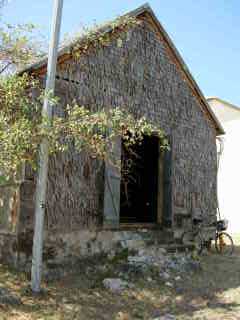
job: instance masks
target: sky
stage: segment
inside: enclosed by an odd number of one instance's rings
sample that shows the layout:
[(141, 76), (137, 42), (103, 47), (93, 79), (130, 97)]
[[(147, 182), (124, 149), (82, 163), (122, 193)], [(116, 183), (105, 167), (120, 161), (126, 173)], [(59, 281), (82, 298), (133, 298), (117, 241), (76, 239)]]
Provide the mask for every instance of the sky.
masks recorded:
[[(206, 97), (217, 96), (233, 104), (240, 106), (240, 83), (239, 79), (240, 71), (240, 0), (149, 0), (149, 3), (158, 18), (173, 41), (198, 84)], [(100, 23), (111, 19), (117, 16), (140, 6), (144, 3), (144, 0), (104, 0), (100, 1), (94, 0), (64, 0), (61, 35), (78, 31), (84, 25), (90, 25), (95, 22)], [(42, 28), (42, 32), (48, 39), (50, 31), (52, 8), (53, 0), (10, 0), (2, 12), (3, 20), (9, 23), (24, 23), (31, 22), (37, 24)]]

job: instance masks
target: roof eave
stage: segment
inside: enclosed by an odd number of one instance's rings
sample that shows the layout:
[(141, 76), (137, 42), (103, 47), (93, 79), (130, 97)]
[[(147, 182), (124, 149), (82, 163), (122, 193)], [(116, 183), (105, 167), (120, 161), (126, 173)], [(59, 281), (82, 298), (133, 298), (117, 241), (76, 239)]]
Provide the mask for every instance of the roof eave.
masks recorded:
[(230, 103), (227, 101), (218, 97), (207, 97), (206, 99), (208, 102), (212, 100), (217, 100), (218, 102), (222, 102), (221, 103), (226, 105), (234, 109), (235, 109), (235, 110), (240, 112), (240, 107), (237, 106), (231, 103)]

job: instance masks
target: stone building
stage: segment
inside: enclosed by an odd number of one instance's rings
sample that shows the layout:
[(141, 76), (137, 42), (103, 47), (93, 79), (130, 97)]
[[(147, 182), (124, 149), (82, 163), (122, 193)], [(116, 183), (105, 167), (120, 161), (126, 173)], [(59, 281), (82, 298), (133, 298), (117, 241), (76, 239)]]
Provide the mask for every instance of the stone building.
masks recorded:
[[(169, 138), (171, 150), (162, 154), (159, 149), (158, 141), (154, 136), (145, 139), (139, 150), (141, 164), (137, 172), (138, 180), (130, 184), (131, 200), (130, 204), (126, 205), (120, 173), (96, 159), (91, 159), (85, 154), (80, 154), (74, 151), (52, 157), (49, 166), (45, 232), (45, 262), (49, 259), (59, 262), (81, 256), (111, 250), (120, 246), (134, 248), (153, 241), (161, 243), (170, 242), (179, 237), (183, 229), (189, 226), (193, 214), (201, 212), (206, 226), (216, 218), (216, 175), (217, 169), (216, 136), (223, 134), (223, 130), (174, 45), (149, 6), (145, 5), (127, 15), (140, 22), (124, 28), (113, 28), (111, 24), (101, 30), (110, 36), (108, 45), (90, 49), (76, 59), (71, 55), (73, 43), (63, 48), (59, 52), (56, 82), (56, 94), (61, 99), (56, 112), (64, 114), (63, 106), (75, 99), (79, 104), (93, 108), (100, 108), (106, 106), (127, 108), (136, 117), (144, 116), (152, 122), (162, 127)], [(8, 252), (8, 257), (28, 259), (31, 255), (36, 175), (26, 166), (23, 179), (18, 184), (1, 186), (1, 230), (0, 237), (1, 245), (0, 256), (3, 260)], [(44, 80), (46, 72), (46, 58), (24, 70)], [(120, 143), (117, 149), (119, 158), (123, 151)], [(77, 41), (79, 49), (84, 41), (84, 37)]]

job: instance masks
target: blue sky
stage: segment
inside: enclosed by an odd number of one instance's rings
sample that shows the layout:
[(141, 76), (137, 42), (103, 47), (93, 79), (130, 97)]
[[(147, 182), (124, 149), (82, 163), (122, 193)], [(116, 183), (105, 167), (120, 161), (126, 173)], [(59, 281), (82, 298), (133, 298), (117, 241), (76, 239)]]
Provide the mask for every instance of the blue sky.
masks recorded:
[[(217, 96), (232, 103), (240, 106), (240, 83), (239, 79), (240, 71), (240, 0), (151, 0), (149, 3), (175, 44), (206, 97), (207, 96)], [(78, 30), (81, 25), (88, 25), (94, 22), (103, 22), (142, 5), (145, 1), (137, 0), (125, 0), (121, 1), (113, 0), (90, 0), (86, 1), (78, 0), (65, 0), (64, 3), (62, 25), (62, 35), (67, 32), (73, 32)], [(11, 0), (3, 11), (3, 19), (10, 23), (17, 23), (32, 22), (41, 26), (44, 34), (49, 37), (52, 8), (52, 0)]]

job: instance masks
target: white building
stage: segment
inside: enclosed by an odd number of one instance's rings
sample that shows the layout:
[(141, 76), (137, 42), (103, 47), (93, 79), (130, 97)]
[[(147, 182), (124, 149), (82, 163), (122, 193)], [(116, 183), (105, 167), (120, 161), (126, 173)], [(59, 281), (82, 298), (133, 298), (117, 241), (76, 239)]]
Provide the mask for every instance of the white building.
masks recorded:
[[(213, 97), (215, 98), (207, 98), (208, 102), (216, 116), (220, 121), (226, 133), (223, 137), (223, 151), (219, 161), (218, 184), (218, 192), (219, 204), (221, 215), (229, 220), (229, 231), (233, 233), (240, 233), (240, 107), (235, 106), (221, 99)], [(219, 143), (218, 148), (219, 150)]]

